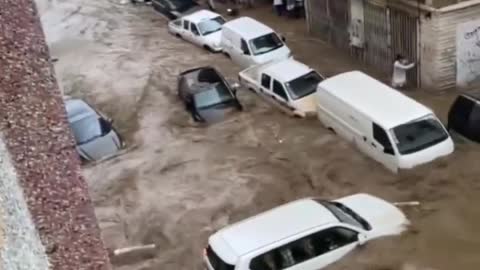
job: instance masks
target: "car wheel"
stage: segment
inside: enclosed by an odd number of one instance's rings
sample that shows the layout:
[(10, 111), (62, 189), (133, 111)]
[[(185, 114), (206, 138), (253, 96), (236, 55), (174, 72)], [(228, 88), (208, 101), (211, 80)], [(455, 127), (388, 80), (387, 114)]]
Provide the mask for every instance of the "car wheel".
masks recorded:
[(202, 47), (207, 50), (209, 52), (213, 53), (213, 51), (209, 46), (205, 45)]

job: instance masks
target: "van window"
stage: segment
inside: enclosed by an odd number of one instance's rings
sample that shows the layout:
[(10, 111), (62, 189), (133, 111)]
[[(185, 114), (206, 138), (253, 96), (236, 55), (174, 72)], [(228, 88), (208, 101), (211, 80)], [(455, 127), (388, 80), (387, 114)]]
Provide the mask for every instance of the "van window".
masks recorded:
[(213, 250), (209, 245), (206, 250), (207, 255), (209, 263), (210, 263), (214, 270), (234, 270), (235, 265), (231, 265), (223, 261)]
[(183, 22), (183, 27), (185, 30), (189, 30), (189, 21), (185, 20)]
[(391, 133), (393, 137), (398, 149), (401, 154), (410, 154), (422, 150), (439, 143), (449, 138), (449, 136), (444, 129), (441, 123), (431, 115), (414, 121), (394, 127)]
[(250, 263), (250, 270), (278, 270), (288, 268), (324, 254), (352, 243), (356, 242), (358, 233), (349, 229), (341, 227), (333, 227), (313, 234), (294, 241), (272, 250), (253, 259)]
[(393, 148), (390, 140), (387, 133), (386, 132), (383, 128), (378, 125), (374, 123), (373, 124), (373, 135), (374, 139), (384, 147), (385, 153), (387, 153), (393, 155)]
[(282, 84), (276, 80), (274, 80), (273, 85), (273, 92), (284, 99), (286, 102), (288, 99), (288, 97), (284, 89)]
[(265, 74), (263, 74), (262, 73), (261, 82), (262, 87), (267, 88), (265, 89), (270, 89), (271, 81), (271, 77)]
[(281, 40), (277, 35), (277, 34), (272, 32), (272, 33), (259, 37), (256, 38), (250, 41), (250, 45), (252, 49), (254, 55), (259, 55), (267, 53), (275, 50), (285, 45), (283, 43)]
[(244, 39), (241, 39), (241, 49), (244, 54), (249, 55), (250, 55), (250, 52), (247, 44)]

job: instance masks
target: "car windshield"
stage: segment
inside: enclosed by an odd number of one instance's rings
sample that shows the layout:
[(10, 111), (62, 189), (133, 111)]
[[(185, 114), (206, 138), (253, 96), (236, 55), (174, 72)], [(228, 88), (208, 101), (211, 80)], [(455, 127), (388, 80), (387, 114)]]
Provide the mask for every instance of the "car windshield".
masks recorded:
[(441, 123), (437, 119), (430, 115), (421, 119), (395, 127), (390, 132), (399, 152), (402, 154), (410, 154), (422, 150), (439, 143), (447, 139), (448, 135)]
[(221, 30), (222, 26), (225, 22), (225, 20), (221, 17), (220, 16), (204, 21), (200, 22), (198, 25), (199, 29), (201, 34), (205, 36), (215, 32), (217, 32)]
[(101, 129), (100, 123), (96, 115), (90, 115), (74, 122), (70, 124), (77, 144), (82, 144), (87, 142), (97, 137), (101, 136), (102, 132), (102, 127)]
[(200, 92), (194, 95), (194, 99), (196, 108), (200, 110), (208, 109), (217, 105), (231, 102), (234, 99), (231, 93), (228, 89), (224, 83), (219, 83), (214, 84), (212, 88), (208, 90)]
[(315, 199), (315, 200), (329, 210), (339, 221), (349, 224), (356, 227), (362, 228), (366, 230), (371, 230), (371, 227), (369, 223), (357, 214), (352, 210), (346, 206), (338, 202), (334, 202), (330, 201)]
[(250, 45), (253, 55), (258, 55), (262, 54), (267, 53), (283, 46), (284, 45), (283, 43), (277, 35), (277, 34), (272, 32), (272, 33), (250, 40)]
[(313, 93), (315, 92), (318, 85), (323, 79), (316, 71), (312, 71), (308, 73), (285, 84), (286, 87), (290, 94), (292, 99), (298, 99)]

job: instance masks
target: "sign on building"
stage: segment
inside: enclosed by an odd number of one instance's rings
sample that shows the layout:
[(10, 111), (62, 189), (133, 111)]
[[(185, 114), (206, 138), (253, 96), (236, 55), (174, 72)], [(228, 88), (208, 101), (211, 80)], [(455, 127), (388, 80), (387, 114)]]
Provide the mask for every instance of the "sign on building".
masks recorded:
[(477, 20), (457, 25), (456, 47), (456, 51), (457, 77), (456, 75), (457, 86), (465, 88), (475, 85), (480, 84), (480, 20)]

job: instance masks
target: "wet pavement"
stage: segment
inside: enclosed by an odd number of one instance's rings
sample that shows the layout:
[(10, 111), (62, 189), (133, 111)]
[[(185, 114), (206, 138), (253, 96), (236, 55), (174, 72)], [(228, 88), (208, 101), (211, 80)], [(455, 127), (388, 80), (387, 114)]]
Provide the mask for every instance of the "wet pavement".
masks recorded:
[[(133, 260), (116, 265), (116, 269), (201, 269), (201, 253), (209, 235), (221, 227), (293, 199), (313, 195), (331, 199), (353, 193), (367, 192), (391, 201), (420, 200), (421, 206), (404, 208), (413, 224), (411, 231), (401, 236), (370, 243), (330, 269), (406, 269), (405, 264), (436, 269), (478, 269), (480, 244), (480, 210), (476, 207), (480, 201), (480, 185), (477, 181), (480, 169), (477, 165), (480, 155), (479, 146), (468, 142), (458, 143), (455, 153), (449, 157), (395, 176), (325, 129), (316, 119), (301, 120), (288, 117), (246, 90), (239, 91), (238, 96), (246, 111), (230, 117), (223, 122), (207, 127), (199, 126), (193, 122), (176, 96), (176, 75), (187, 68), (206, 65), (214, 65), (233, 83), (240, 69), (221, 54), (212, 54), (174, 37), (167, 32), (165, 19), (146, 6), (121, 5), (116, 1), (58, 0), (37, 0), (52, 56), (60, 60), (55, 65), (58, 78), (66, 94), (86, 99), (115, 120), (114, 124), (127, 140), (128, 148), (122, 155), (84, 168), (106, 245), (111, 248), (153, 243), (158, 245), (156, 257), (146, 260)], [(272, 26), (284, 35), (296, 58), (312, 66), (327, 77), (348, 70), (366, 68), (325, 43), (307, 36), (303, 22), (274, 17), (269, 7), (245, 11)], [(444, 120), (454, 94), (433, 95), (425, 91), (416, 90), (407, 93), (434, 109)]]

